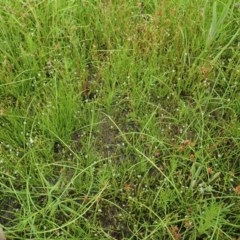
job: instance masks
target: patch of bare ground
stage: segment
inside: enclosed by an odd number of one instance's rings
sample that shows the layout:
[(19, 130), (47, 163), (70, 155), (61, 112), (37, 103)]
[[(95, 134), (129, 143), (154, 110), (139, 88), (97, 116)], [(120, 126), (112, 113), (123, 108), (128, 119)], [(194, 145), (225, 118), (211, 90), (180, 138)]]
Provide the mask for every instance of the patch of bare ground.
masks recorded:
[(117, 240), (120, 240), (131, 236), (131, 232), (128, 225), (127, 220), (128, 219), (123, 219), (122, 215), (120, 211), (116, 206), (112, 206), (108, 205), (108, 206), (103, 207), (101, 213), (99, 214), (99, 218), (101, 226), (111, 237)]
[(14, 221), (16, 218), (16, 212), (20, 209), (20, 205), (19, 204), (16, 200), (17, 199), (10, 198), (6, 198), (1, 202), (0, 219), (0, 225), (9, 226), (11, 226)]
[(116, 155), (121, 147), (123, 147), (123, 141), (118, 130), (114, 125), (107, 117), (103, 116), (102, 119), (101, 124), (100, 122), (98, 132), (96, 138), (95, 146), (100, 155), (105, 158), (105, 157), (114, 156)]

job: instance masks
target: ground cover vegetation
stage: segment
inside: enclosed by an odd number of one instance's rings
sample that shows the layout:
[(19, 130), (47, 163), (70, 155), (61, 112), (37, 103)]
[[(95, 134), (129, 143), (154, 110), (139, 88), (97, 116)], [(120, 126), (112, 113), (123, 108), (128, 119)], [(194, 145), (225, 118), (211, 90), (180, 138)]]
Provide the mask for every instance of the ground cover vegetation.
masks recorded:
[(233, 0), (161, 0), (129, 1), (101, 0), (97, 1), (71, 0), (14, 1), (0, 0), (0, 7), (0, 203), (0, 222), (8, 239), (132, 239), (163, 239), (240, 239), (240, 62), (240, 4)]

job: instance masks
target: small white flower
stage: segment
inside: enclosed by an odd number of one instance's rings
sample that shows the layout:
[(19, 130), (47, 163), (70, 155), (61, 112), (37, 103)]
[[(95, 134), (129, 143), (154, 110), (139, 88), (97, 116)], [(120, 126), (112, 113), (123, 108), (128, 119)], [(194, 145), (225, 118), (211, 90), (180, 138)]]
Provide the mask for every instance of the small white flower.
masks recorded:
[(32, 138), (30, 136), (29, 140), (30, 144), (34, 144), (32, 143), (34, 142)]
[(200, 186), (199, 191), (202, 195), (204, 193), (204, 189), (205, 188), (201, 187)]

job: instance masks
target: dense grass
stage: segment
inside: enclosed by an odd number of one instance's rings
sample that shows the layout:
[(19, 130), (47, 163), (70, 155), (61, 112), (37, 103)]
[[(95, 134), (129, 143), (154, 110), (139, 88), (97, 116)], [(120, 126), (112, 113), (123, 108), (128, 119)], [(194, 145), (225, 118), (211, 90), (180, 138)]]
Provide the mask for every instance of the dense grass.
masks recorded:
[(0, 75), (0, 220), (8, 239), (149, 239), (240, 239), (240, 234), (240, 81), (240, 16), (239, 3), (233, 0), (218, 0), (214, 1), (198, 0), (95, 1), (73, 0), (13, 1), (1, 0), (0, 5), (0, 58), (1, 62)]

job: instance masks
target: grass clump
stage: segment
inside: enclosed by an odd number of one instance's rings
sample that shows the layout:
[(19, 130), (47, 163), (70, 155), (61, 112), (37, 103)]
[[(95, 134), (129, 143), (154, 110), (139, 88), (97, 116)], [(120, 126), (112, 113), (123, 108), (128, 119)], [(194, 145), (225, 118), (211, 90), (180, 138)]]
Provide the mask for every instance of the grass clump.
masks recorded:
[(240, 218), (238, 205), (240, 190), (239, 160), (240, 154), (240, 114), (239, 9), (237, 1), (119, 1), (33, 1), (0, 2), (1, 16), (0, 56), (1, 62), (0, 79), (0, 184), (0, 222), (9, 239), (224, 239), (238, 239)]

